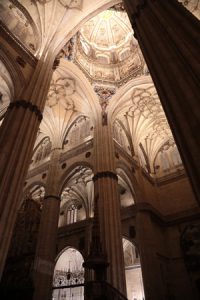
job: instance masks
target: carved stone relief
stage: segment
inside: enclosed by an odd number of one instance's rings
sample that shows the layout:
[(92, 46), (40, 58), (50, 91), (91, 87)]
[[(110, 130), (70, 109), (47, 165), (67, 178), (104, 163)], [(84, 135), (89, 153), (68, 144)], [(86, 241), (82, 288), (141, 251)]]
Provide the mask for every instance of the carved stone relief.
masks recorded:
[(115, 94), (116, 90), (115, 88), (99, 86), (95, 86), (94, 89), (94, 90), (97, 94), (99, 98), (99, 100), (102, 110), (102, 126), (107, 125), (107, 114), (106, 109), (108, 105), (109, 99)]
[(71, 97), (75, 92), (76, 91), (74, 79), (70, 78), (60, 78), (56, 80), (57, 81), (52, 80), (47, 100), (47, 104), (49, 107), (53, 107), (57, 105), (58, 103), (62, 105), (66, 110), (75, 110), (75, 106), (74, 101)]

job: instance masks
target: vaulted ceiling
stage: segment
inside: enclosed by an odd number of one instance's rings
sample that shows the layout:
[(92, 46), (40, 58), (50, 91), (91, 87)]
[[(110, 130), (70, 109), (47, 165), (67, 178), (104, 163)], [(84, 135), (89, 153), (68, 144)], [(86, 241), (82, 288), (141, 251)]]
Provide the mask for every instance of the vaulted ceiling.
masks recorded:
[[(77, 118), (84, 116), (95, 126), (96, 117), (101, 111), (103, 104), (112, 124), (118, 123), (124, 133), (131, 154), (143, 164), (152, 173), (155, 167), (155, 162), (160, 151), (164, 151), (166, 145), (174, 145), (174, 141), (166, 118), (137, 42), (133, 36), (133, 32), (127, 15), (123, 8), (113, 7), (118, 1), (100, 0), (96, 1), (84, 0), (2, 0), (0, 4), (0, 15), (1, 21), (10, 31), (32, 54), (38, 58), (50, 52), (55, 55), (64, 49), (67, 42), (74, 36), (73, 59), (69, 59), (69, 55), (64, 51), (59, 66), (54, 72), (46, 102), (43, 119), (40, 128), (35, 146), (36, 147), (47, 137), (56, 147), (62, 147), (67, 133)], [(1, 61), (0, 66), (0, 119), (2, 118), (10, 101), (13, 99), (14, 89), (11, 76)], [(179, 0), (193, 13), (200, 18), (200, 1), (196, 0), (185, 1)]]

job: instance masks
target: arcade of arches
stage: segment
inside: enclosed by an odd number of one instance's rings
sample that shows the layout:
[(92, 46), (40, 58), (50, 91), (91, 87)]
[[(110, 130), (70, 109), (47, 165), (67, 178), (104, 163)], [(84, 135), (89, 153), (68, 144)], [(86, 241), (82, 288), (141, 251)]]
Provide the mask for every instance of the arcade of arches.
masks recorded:
[(1, 299), (54, 300), (110, 299), (129, 300), (200, 300), (200, 148), (199, 144), (200, 112), (199, 100), (200, 64), (199, 54), (200, 28), (200, 0), (123, 0), (5, 0), (0, 0), (0, 201), (0, 267), (1, 281), (0, 285)]

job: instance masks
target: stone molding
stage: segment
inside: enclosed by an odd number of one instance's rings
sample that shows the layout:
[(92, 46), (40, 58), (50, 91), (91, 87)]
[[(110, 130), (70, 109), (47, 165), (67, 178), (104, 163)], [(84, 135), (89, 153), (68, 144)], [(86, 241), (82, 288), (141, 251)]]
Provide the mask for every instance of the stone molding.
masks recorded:
[(51, 200), (52, 198), (60, 201), (62, 199), (58, 196), (54, 195), (46, 195), (44, 198), (44, 200), (49, 199)]
[(25, 100), (16, 100), (18, 101), (11, 102), (8, 108), (9, 109), (13, 109), (15, 106), (16, 108), (23, 107), (25, 109), (29, 109), (30, 111), (35, 113), (38, 118), (39, 121), (41, 121), (43, 117), (42, 113), (38, 107), (30, 102)]
[(104, 171), (102, 172), (98, 172), (94, 175), (93, 180), (94, 182), (99, 179), (102, 178), (109, 178), (113, 179), (117, 181), (118, 179), (117, 175), (115, 175), (117, 174), (111, 171)]

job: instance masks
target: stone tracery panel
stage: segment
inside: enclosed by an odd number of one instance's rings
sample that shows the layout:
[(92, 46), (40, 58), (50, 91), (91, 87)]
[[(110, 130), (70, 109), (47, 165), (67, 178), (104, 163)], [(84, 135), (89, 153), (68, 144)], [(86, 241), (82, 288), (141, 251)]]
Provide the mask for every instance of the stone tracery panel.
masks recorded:
[(43, 139), (38, 146), (33, 156), (32, 160), (32, 164), (36, 165), (37, 164), (41, 163), (48, 160), (50, 157), (51, 150), (52, 146), (50, 139), (47, 137)]
[(88, 118), (84, 116), (80, 116), (82, 117), (78, 117), (69, 130), (64, 140), (64, 147), (66, 150), (77, 146), (87, 141), (93, 137), (93, 126), (89, 118)]
[(76, 88), (74, 79), (70, 78), (62, 77), (64, 78), (60, 77), (58, 79), (54, 80), (52, 80), (48, 95), (47, 101), (47, 105), (51, 108), (55, 106), (59, 103), (61, 103), (67, 111), (68, 110), (74, 110), (75, 108), (74, 102), (72, 98), (71, 97), (75, 92)]
[(166, 174), (172, 171), (173, 170), (178, 170), (183, 169), (183, 166), (181, 158), (176, 145), (173, 140), (170, 142), (162, 146), (157, 155), (154, 162), (154, 168), (155, 174)]

